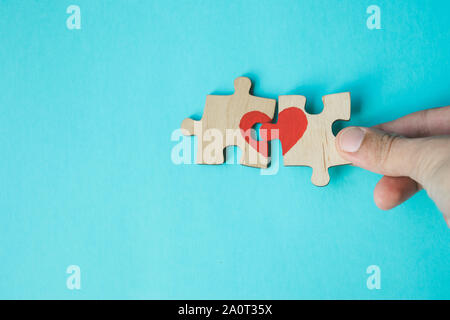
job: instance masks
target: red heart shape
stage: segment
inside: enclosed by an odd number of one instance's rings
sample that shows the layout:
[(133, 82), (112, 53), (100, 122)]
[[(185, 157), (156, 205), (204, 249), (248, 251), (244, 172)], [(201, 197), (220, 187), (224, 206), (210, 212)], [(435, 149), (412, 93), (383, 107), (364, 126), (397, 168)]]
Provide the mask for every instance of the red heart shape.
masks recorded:
[(251, 130), (254, 125), (258, 123), (267, 123), (271, 121), (270, 117), (263, 113), (258, 111), (252, 111), (245, 114), (241, 119), (239, 126), (241, 130), (241, 133), (247, 143), (249, 143), (253, 148), (266, 157), (268, 157), (268, 152), (267, 141), (259, 141), (254, 139), (251, 135)]
[[(275, 124), (269, 123), (270, 119), (268, 116), (263, 113), (257, 111), (253, 111), (245, 114), (242, 118), (240, 124), (241, 132), (247, 142), (255, 149), (262, 154), (267, 157), (268, 155), (267, 141), (270, 141), (274, 139), (280, 139), (282, 145), (283, 155), (285, 155), (297, 142), (303, 135), (307, 128), (308, 123), (306, 115), (301, 109), (294, 107), (288, 107), (278, 114), (278, 122)], [(260, 130), (262, 141), (258, 141), (253, 139), (250, 134), (250, 129), (257, 123), (263, 123)]]
[[(278, 116), (278, 121), (276, 124), (268, 123), (263, 124), (260, 129), (263, 133), (265, 129), (267, 133), (267, 141), (279, 138), (281, 142), (282, 146), (283, 154), (284, 155), (292, 148), (303, 135), (307, 128), (308, 123), (307, 118), (305, 114), (301, 109), (294, 107), (289, 107), (280, 112)], [(279, 136), (274, 136), (273, 132), (276, 135), (277, 131), (272, 131), (277, 128)]]

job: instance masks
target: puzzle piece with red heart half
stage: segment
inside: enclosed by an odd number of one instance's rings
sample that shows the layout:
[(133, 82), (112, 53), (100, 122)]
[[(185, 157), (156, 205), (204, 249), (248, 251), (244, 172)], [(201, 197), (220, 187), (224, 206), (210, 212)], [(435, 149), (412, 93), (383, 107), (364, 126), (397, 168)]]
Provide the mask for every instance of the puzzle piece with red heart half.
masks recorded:
[[(256, 111), (246, 113), (241, 120), (241, 127), (244, 129), (253, 127), (261, 119), (265, 120), (260, 129), (262, 141), (269, 141), (275, 139), (279, 139), (282, 146), (284, 166), (311, 166), (313, 170), (311, 181), (315, 186), (324, 186), (328, 184), (330, 179), (328, 171), (329, 167), (350, 163), (340, 157), (335, 146), (335, 137), (332, 132), (332, 124), (337, 120), (350, 120), (351, 100), (349, 92), (327, 95), (323, 97), (324, 109), (320, 114), (312, 115), (305, 112), (306, 98), (300, 95), (284, 95), (279, 97), (278, 123), (271, 123)], [(250, 136), (245, 136), (246, 141), (257, 151), (266, 155), (266, 149), (261, 149), (261, 141), (257, 141)]]
[(224, 163), (224, 159), (223, 150), (228, 146), (239, 146), (242, 152), (241, 164), (253, 167), (266, 168), (269, 162), (267, 148), (268, 150), (267, 141), (255, 142), (252, 147), (248, 142), (252, 131), (251, 127), (244, 130), (239, 126), (242, 118), (246, 114), (253, 114), (252, 121), (257, 121), (254, 123), (261, 123), (270, 122), (274, 116), (275, 112), (276, 100), (258, 97), (250, 95), (251, 83), (250, 79), (243, 77), (239, 77), (234, 80), (235, 93), (231, 95), (207, 95), (206, 102), (202, 118), (199, 122), (189, 118), (184, 119), (181, 125), (183, 135), (197, 135), (197, 164), (220, 164)]

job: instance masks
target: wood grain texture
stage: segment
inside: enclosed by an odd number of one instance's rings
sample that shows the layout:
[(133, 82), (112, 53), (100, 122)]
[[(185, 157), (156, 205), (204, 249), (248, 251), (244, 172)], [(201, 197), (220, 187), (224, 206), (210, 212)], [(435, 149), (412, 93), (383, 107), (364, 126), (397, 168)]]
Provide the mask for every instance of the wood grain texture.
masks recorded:
[(309, 114), (305, 111), (306, 97), (298, 95), (285, 95), (279, 97), (279, 113), (288, 108), (295, 107), (300, 109), (305, 112), (308, 122), (307, 128), (304, 134), (290, 150), (284, 154), (283, 158), (285, 166), (307, 166), (312, 167), (313, 171), (311, 180), (314, 185), (320, 186), (324, 186), (328, 184), (330, 179), (328, 171), (329, 167), (340, 165), (349, 164), (350, 163), (340, 157), (335, 146), (335, 137), (332, 132), (332, 124), (337, 120), (349, 120), (351, 111), (351, 100), (349, 91), (344, 93), (332, 94), (323, 97), (324, 109), (320, 114), (314, 115)]
[(274, 117), (276, 101), (273, 99), (261, 98), (250, 95), (251, 83), (250, 79), (243, 77), (239, 77), (234, 80), (235, 93), (227, 96), (217, 95), (207, 95), (206, 102), (202, 119), (198, 121), (188, 118), (182, 122), (181, 127), (184, 135), (196, 135), (198, 138), (197, 163), (202, 164), (222, 164), (224, 161), (223, 149), (228, 146), (237, 146), (242, 150), (241, 164), (253, 167), (266, 168), (269, 161), (267, 157), (258, 152), (247, 143), (240, 131), (239, 126), (241, 120), (244, 114), (253, 111), (258, 111), (263, 113), (271, 119)]

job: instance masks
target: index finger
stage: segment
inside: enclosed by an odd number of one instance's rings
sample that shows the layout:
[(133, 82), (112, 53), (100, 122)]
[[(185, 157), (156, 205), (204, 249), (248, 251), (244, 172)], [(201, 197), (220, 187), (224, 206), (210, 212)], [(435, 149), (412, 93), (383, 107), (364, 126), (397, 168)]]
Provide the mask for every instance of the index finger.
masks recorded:
[(415, 112), (395, 120), (374, 126), (376, 128), (383, 130), (383, 131), (398, 134), (406, 137), (413, 138), (441, 135), (450, 135), (450, 106), (430, 109)]

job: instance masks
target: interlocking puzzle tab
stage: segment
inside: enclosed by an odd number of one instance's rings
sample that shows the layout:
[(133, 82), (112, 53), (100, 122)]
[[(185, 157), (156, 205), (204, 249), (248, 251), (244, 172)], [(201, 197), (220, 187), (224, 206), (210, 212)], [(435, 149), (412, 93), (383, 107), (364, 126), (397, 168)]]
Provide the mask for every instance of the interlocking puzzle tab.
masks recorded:
[(266, 168), (269, 162), (267, 154), (259, 152), (249, 144), (245, 134), (241, 134), (240, 122), (245, 114), (250, 113), (259, 115), (258, 119), (262, 122), (267, 122), (271, 120), (275, 113), (276, 100), (257, 97), (250, 95), (251, 83), (250, 79), (243, 77), (239, 77), (234, 80), (235, 93), (229, 96), (213, 95), (208, 95), (206, 101), (205, 107), (202, 119), (198, 121), (188, 118), (183, 121), (181, 127), (183, 134), (188, 135), (196, 135), (198, 139), (197, 163), (202, 164), (222, 164), (224, 161), (223, 149), (228, 146), (238, 145), (242, 152), (241, 164), (253, 167)]

